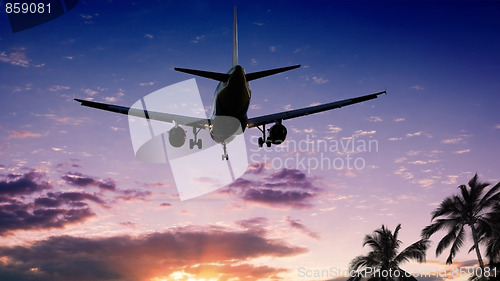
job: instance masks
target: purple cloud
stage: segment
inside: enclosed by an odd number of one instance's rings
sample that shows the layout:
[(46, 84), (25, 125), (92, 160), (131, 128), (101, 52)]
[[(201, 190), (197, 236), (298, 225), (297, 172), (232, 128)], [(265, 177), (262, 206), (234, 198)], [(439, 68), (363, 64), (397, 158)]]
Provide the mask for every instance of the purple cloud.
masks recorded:
[(41, 180), (44, 176), (43, 174), (32, 171), (22, 174), (8, 174), (4, 180), (0, 181), (0, 197), (5, 196), (12, 196), (27, 195), (47, 189), (53, 188), (48, 182)]
[(73, 186), (83, 187), (92, 186), (98, 187), (98, 188), (112, 191), (116, 189), (116, 184), (113, 180), (109, 178), (105, 180), (98, 180), (93, 177), (88, 176), (82, 174), (78, 172), (69, 172), (62, 176), (62, 179), (67, 183)]
[(287, 215), (286, 220), (290, 227), (297, 229), (307, 235), (315, 239), (319, 239), (319, 234), (310, 230), (310, 229), (303, 224), (302, 224), (300, 220), (294, 220), (288, 216)]
[[(295, 169), (282, 169), (268, 174), (263, 170), (257, 169), (258, 173), (254, 173), (251, 168), (243, 177), (238, 179), (231, 184), (227, 188), (220, 191), (222, 193), (227, 193), (238, 197), (246, 202), (262, 205), (275, 208), (307, 208), (312, 206), (311, 199), (315, 198), (321, 192), (320, 188), (314, 186), (313, 180), (299, 170)], [(260, 167), (255, 164), (254, 167)]]
[(56, 228), (63, 228), (65, 225), (84, 221), (88, 218), (95, 215), (89, 208), (70, 209), (58, 208), (41, 208), (36, 205), (31, 203), (11, 202), (12, 203), (0, 205), (0, 236), (8, 235), (15, 231), (22, 230), (32, 230)]
[(35, 193), (43, 193), (48, 190), (52, 190), (55, 188), (44, 180), (45, 175), (31, 170), (24, 174), (9, 174), (5, 176), (3, 181), (0, 181), (0, 208), (0, 236), (9, 235), (17, 231), (36, 230), (58, 228), (63, 228), (67, 225), (82, 222), (95, 215), (89, 207), (86, 201), (94, 202), (105, 206), (106, 202), (97, 195), (84, 192), (48, 192), (44, 195), (41, 194), (34, 198)]

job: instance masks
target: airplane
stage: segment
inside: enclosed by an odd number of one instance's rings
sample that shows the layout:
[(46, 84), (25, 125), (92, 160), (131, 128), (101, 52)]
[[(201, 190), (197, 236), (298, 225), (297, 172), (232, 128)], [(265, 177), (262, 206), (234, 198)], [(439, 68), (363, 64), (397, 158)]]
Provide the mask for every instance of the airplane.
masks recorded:
[[(262, 132), (262, 136), (258, 140), (259, 147), (275, 145), (279, 145), (285, 141), (288, 129), (282, 124), (284, 120), (295, 118), (334, 109), (374, 99), (383, 94), (387, 94), (385, 90), (381, 92), (323, 104), (251, 118), (247, 117), (251, 96), (249, 82), (255, 80), (272, 75), (299, 68), (302, 65), (296, 65), (272, 69), (249, 73), (245, 73), (244, 69), (238, 62), (238, 39), (236, 6), (234, 12), (232, 62), (232, 68), (226, 73), (222, 73), (174, 67), (174, 70), (185, 73), (219, 81), (214, 94), (213, 104), (209, 119), (203, 119), (161, 112), (156, 112), (74, 98), (84, 106), (139, 117), (166, 122), (175, 124), (173, 128), (168, 131), (168, 137), (170, 145), (178, 148), (184, 146), (186, 139), (186, 132), (181, 126), (191, 127), (193, 134), (189, 144), (190, 150), (195, 147), (202, 148), (202, 140), (197, 138), (197, 134), (203, 129), (208, 129), (211, 137), (216, 143), (222, 144), (223, 148), (222, 160), (229, 160), (226, 145), (230, 142), (239, 134), (243, 133), (245, 129), (255, 127)], [(274, 123), (267, 131), (268, 134), (266, 138), (266, 125)]]

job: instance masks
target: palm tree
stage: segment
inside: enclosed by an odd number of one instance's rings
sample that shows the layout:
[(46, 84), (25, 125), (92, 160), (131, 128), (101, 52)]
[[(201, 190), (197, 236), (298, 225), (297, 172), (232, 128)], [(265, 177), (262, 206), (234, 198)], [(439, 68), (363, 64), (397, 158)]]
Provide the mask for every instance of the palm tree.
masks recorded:
[[(489, 264), (485, 269), (489, 267), (489, 271), (485, 271), (484, 276), (481, 274), (474, 274), (467, 280), (472, 281), (498, 281), (500, 276), (499, 274), (500, 266), (500, 205), (496, 205), (491, 209), (493, 210), (486, 215), (486, 220), (488, 223), (487, 227), (479, 229), (479, 234), (480, 238), (479, 242), (485, 245), (486, 252), (485, 253), (489, 260)], [(475, 248), (473, 245), (469, 252), (473, 251)]]
[(488, 222), (488, 214), (491, 213), (493, 207), (500, 202), (500, 182), (483, 195), (483, 191), (491, 184), (483, 182), (479, 182), (477, 172), (472, 179), (468, 182), (468, 188), (464, 185), (459, 186), (460, 194), (445, 198), (437, 209), (432, 212), (432, 219), (433, 223), (429, 225), (422, 230), (422, 237), (427, 239), (439, 230), (445, 229), (449, 231), (439, 242), (436, 249), (436, 256), (439, 256), (445, 249), (451, 245), (450, 253), (447, 259), (446, 263), (451, 264), (453, 259), (464, 243), (465, 235), (465, 226), (470, 227), (474, 245), (472, 246), (476, 253), (480, 267), (484, 269), (484, 263), (478, 246), (484, 235), (491, 226)]
[[(367, 277), (369, 281), (382, 280), (417, 280), (413, 277), (407, 277), (410, 275), (399, 267), (401, 263), (413, 260), (420, 262), (425, 262), (426, 252), (430, 242), (424, 238), (414, 243), (398, 253), (398, 250), (401, 245), (401, 241), (397, 239), (401, 227), (400, 223), (396, 228), (393, 233), (384, 225), (379, 229), (375, 230), (374, 233), (365, 236), (363, 246), (368, 245), (371, 249), (369, 253), (365, 256), (358, 256), (351, 261), (349, 268), (350, 272), (356, 272), (357, 276), (351, 276), (347, 281), (356, 281), (361, 279), (361, 277)], [(377, 274), (373, 273), (380, 272)]]

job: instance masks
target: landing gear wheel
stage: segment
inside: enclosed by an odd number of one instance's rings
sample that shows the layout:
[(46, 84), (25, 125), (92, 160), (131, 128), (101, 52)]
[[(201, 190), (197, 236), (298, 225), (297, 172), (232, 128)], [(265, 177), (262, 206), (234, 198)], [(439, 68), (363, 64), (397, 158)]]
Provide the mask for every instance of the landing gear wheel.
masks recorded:
[(262, 148), (264, 143), (266, 143), (267, 147), (270, 147), (270, 142), (269, 144), (267, 140), (266, 142), (266, 132), (265, 125), (266, 124), (262, 125), (262, 130), (259, 126), (255, 126), (262, 132), (262, 137), (259, 137), (258, 142), (259, 147)]
[(228, 154), (226, 148), (226, 143), (223, 143), (223, 153), (222, 158), (223, 162), (224, 160), (228, 160)]
[(260, 148), (263, 147), (264, 142), (265, 142), (263, 138), (261, 137), (259, 137), (258, 141), (258, 145)]
[(197, 135), (201, 129), (202, 128), (198, 129), (195, 127), (193, 127), (193, 132), (194, 138), (192, 139), (190, 139), (190, 143), (189, 145), (190, 149), (193, 149), (195, 145), (196, 146), (200, 149), (202, 148), (202, 139), (199, 139), (198, 140)]
[(271, 142), (269, 139), (267, 142), (266, 140), (266, 144), (268, 148), (270, 148), (272, 143)]

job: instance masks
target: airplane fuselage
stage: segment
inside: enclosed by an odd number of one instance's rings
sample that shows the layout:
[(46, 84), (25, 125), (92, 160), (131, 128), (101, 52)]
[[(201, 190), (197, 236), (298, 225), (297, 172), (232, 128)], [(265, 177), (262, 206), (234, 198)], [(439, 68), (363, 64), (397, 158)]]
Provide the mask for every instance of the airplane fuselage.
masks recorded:
[(247, 114), (249, 107), (251, 95), (249, 84), (246, 80), (244, 69), (239, 64), (227, 71), (230, 76), (227, 82), (220, 82), (217, 87), (214, 94), (214, 100), (210, 117), (211, 123), (210, 134), (213, 140), (219, 143), (229, 143), (238, 134), (246, 129), (248, 119)]

